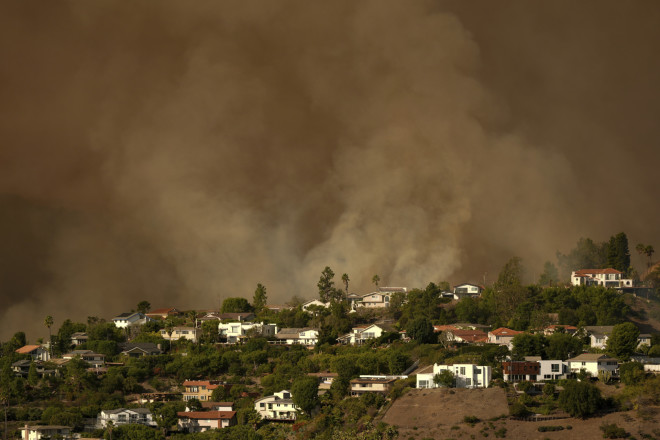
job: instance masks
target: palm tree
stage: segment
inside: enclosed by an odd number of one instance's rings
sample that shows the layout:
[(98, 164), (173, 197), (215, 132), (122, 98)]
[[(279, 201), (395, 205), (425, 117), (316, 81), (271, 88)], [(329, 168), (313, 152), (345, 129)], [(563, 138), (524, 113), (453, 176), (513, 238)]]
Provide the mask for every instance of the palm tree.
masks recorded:
[(345, 290), (347, 295), (348, 295), (349, 282), (350, 280), (348, 274), (344, 273), (341, 278), (345, 286)]
[(653, 264), (652, 263), (652, 256), (654, 253), (655, 252), (653, 246), (651, 245), (647, 245), (645, 248), (644, 253), (648, 256), (649, 260), (648, 265), (649, 269)]
[(376, 275), (373, 276), (372, 281), (374, 285), (375, 283), (376, 287), (378, 287), (380, 280), (380, 278), (377, 273)]
[(53, 317), (49, 315), (45, 317), (44, 324), (48, 329), (49, 331), (49, 347), (50, 355), (52, 358), (52, 341), (51, 328), (54, 322)]

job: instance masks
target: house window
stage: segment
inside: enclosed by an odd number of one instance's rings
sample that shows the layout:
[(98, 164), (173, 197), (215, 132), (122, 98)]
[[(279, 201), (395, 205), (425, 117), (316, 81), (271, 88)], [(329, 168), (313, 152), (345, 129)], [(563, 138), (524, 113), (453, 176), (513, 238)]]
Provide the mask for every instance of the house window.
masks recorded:
[(559, 364), (552, 364), (551, 367), (551, 371), (554, 372), (559, 372)]
[(475, 373), (477, 374), (481, 374), (482, 373), (481, 369), (475, 369)]
[(260, 408), (265, 408), (265, 403), (260, 403)]
[(460, 375), (465, 375), (465, 367), (460, 367)]
[(466, 386), (471, 386), (472, 382), (471, 378), (466, 378)]

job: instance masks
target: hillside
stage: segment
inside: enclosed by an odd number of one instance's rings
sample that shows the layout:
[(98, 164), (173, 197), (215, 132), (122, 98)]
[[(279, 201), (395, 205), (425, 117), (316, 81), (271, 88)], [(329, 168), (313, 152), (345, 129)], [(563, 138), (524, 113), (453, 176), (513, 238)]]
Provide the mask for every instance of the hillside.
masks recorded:
[[(635, 411), (614, 413), (585, 420), (570, 418), (538, 422), (531, 422), (512, 420), (505, 416), (508, 412), (504, 389), (499, 388), (473, 390), (459, 389), (450, 390), (446, 389), (412, 390), (396, 401), (383, 417), (383, 422), (399, 426), (399, 440), (444, 439), (497, 438), (524, 439), (555, 439), (578, 438), (582, 440), (602, 439), (601, 425), (615, 423), (636, 438), (660, 438), (660, 425), (658, 416), (651, 420), (641, 420)], [(539, 426), (563, 426), (564, 430), (552, 432), (538, 432)], [(473, 426), (463, 421), (465, 416), (473, 416), (479, 419)]]

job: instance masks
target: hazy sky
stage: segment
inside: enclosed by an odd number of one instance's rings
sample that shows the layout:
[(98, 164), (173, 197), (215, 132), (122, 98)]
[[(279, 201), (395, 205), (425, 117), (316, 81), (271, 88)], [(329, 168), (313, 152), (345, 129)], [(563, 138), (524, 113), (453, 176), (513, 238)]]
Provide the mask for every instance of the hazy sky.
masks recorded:
[(0, 340), (22, 329), (33, 340), (47, 334), (42, 319), (51, 313), (57, 326), (67, 317), (84, 322), (90, 314), (110, 318), (146, 299), (155, 307), (212, 308), (229, 295), (251, 297), (258, 282), (266, 285), (271, 303), (283, 303), (294, 295), (315, 298), (317, 277), (326, 265), (351, 277), (351, 291), (367, 291), (373, 274), (379, 274), (383, 284), (414, 287), (433, 281), (493, 281), (502, 265), (513, 255), (522, 257), (532, 281), (558, 250), (567, 252), (582, 235), (601, 241), (625, 230), (633, 246), (639, 241), (660, 247), (657, 169), (660, 162), (660, 2), (652, 1), (380, 1), (78, 1), (64, 2), (1, 2), (0, 16)]

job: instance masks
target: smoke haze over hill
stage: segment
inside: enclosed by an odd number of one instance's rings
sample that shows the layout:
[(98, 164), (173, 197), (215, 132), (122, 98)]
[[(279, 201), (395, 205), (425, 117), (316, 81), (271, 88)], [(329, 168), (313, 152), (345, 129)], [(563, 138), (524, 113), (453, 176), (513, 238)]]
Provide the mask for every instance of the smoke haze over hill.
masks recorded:
[(109, 318), (147, 299), (154, 307), (211, 308), (230, 295), (251, 298), (258, 281), (267, 286), (270, 303), (283, 303), (294, 295), (315, 298), (317, 280), (325, 265), (351, 276), (351, 291), (367, 290), (376, 272), (386, 284), (414, 287), (433, 281), (492, 281), (509, 256), (522, 256), (532, 281), (557, 250), (567, 250), (583, 235), (602, 241), (623, 230), (631, 240), (660, 244), (656, 223), (659, 212), (657, 179), (660, 101), (660, 3), (648, 2), (414, 2), (374, 1), (356, 2), (79, 1), (50, 3), (6, 2), (0, 6), (0, 167), (0, 339), (24, 329), (32, 339), (44, 335), (43, 316), (53, 314), (56, 328), (67, 317), (83, 321), (91, 314)]

